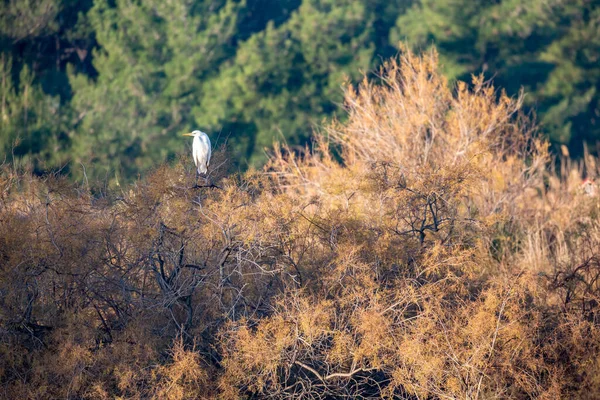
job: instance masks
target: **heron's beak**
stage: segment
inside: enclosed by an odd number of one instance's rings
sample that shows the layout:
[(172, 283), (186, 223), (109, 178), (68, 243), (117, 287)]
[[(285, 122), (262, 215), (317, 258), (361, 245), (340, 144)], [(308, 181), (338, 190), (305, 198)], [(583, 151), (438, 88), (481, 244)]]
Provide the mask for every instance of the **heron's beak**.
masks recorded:
[(191, 133), (184, 133), (183, 136), (195, 136)]

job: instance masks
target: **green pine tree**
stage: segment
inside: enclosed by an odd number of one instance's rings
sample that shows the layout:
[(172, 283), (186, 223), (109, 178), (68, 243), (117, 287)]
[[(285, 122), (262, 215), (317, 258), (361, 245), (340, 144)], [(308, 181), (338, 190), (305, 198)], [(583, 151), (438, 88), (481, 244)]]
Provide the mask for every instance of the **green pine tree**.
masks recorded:
[(272, 145), (274, 139), (284, 139), (291, 145), (303, 143), (311, 134), (313, 129), (336, 110), (342, 94), (340, 87), (346, 77), (357, 78), (373, 66), (375, 51), (375, 8), (368, 8), (363, 2), (351, 0), (305, 0), (286, 22), (278, 26), (272, 23), (263, 31), (255, 34), (239, 46), (235, 59), (225, 65), (217, 76), (207, 84), (206, 94), (200, 106), (196, 108), (197, 121), (230, 136), (231, 145), (239, 158), (248, 158), (250, 163), (259, 164), (265, 160), (264, 148)]
[(0, 91), (2, 96), (0, 130), (0, 150), (5, 154), (3, 159), (30, 165), (38, 173), (59, 169), (68, 172), (72, 125), (71, 111), (69, 105), (70, 91), (65, 65), (71, 63), (81, 71), (87, 67), (86, 54), (93, 44), (92, 33), (81, 24), (80, 17), (90, 6), (91, 0), (29, 0), (0, 2)]
[(543, 129), (554, 142), (570, 144), (576, 153), (581, 150), (581, 143), (585, 141), (594, 144), (600, 139), (600, 126), (597, 121), (600, 110), (597, 89), (600, 85), (600, 72), (598, 60), (600, 53), (600, 37), (598, 29), (598, 20), (600, 16), (600, 0), (569, 0), (528, 2), (523, 0), (504, 0), (491, 2), (483, 0), (419, 0), (409, 10), (398, 18), (390, 40), (407, 40), (413, 48), (422, 50), (432, 45), (436, 46), (447, 75), (452, 79), (470, 80), (469, 75), (483, 72), (511, 94), (515, 94), (523, 87), (527, 93), (528, 104), (537, 110)]
[(13, 81), (12, 74), (13, 61), (2, 53), (0, 60), (0, 152), (5, 155), (0, 162), (13, 162), (17, 164), (24, 164), (32, 168), (34, 172), (41, 173), (49, 169), (55, 169), (66, 165), (69, 140), (66, 134), (70, 117), (68, 109), (61, 106), (59, 97), (47, 95), (43, 90), (40, 85), (35, 83), (33, 74), (27, 65), (22, 68), (19, 75), (17, 84)]
[(204, 81), (216, 73), (219, 64), (233, 52), (237, 30), (237, 19), (246, 2), (229, 0), (194, 3), (184, 0), (167, 1), (161, 0), (135, 1), (117, 0), (113, 6), (109, 0), (97, 0), (88, 15), (100, 48), (94, 52), (93, 63), (98, 75), (94, 80), (83, 74), (71, 74), (70, 80), (74, 93), (72, 105), (81, 118), (74, 140), (74, 158), (87, 166), (88, 173), (96, 177), (108, 176), (110, 180), (119, 175), (130, 177), (171, 156), (184, 147), (182, 133), (195, 127), (192, 109), (202, 100)]

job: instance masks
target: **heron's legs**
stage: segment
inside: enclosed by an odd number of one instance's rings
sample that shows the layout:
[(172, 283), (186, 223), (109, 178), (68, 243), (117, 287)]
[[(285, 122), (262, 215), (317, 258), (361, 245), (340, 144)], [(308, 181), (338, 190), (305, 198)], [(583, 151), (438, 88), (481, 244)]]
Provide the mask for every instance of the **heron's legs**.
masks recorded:
[[(223, 189), (219, 186), (214, 184), (208, 173), (199, 173), (196, 169), (195, 174), (195, 183), (193, 187), (191, 188), (217, 188), (222, 190)], [(200, 177), (201, 177), (204, 182), (201, 186), (198, 181)]]
[[(208, 175), (206, 174), (201, 174), (196, 171), (195, 176), (195, 182), (194, 186), (195, 188), (204, 187), (211, 187), (212, 185), (211, 181)], [(200, 186), (198, 181), (201, 176), (202, 180), (203, 178), (204, 184)]]

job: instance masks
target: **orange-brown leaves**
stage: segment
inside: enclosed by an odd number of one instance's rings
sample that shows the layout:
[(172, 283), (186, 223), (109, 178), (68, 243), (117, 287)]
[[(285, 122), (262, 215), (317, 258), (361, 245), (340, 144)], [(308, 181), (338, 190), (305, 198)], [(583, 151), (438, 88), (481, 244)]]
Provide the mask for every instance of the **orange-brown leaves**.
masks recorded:
[(564, 159), (559, 174), (549, 162), (548, 144), (535, 136), (531, 123), (521, 112), (522, 97), (509, 98), (479, 77), (451, 88), (439, 72), (435, 52), (419, 56), (407, 52), (383, 65), (380, 78), (346, 89), (347, 123), (334, 122), (317, 135), (314, 148), (299, 154), (278, 145), (267, 170), (227, 175), (222, 152), (216, 152), (209, 181), (197, 180), (189, 162), (157, 167), (153, 173), (119, 193), (96, 193), (54, 177), (36, 178), (4, 168), (0, 176), (0, 385), (13, 398), (272, 398), (353, 398), (385, 396), (401, 398), (598, 398), (600, 335), (597, 313), (600, 302), (600, 205), (592, 191), (581, 191), (582, 171), (594, 178), (598, 163), (589, 154), (581, 166)]
[(244, 384), (249, 390), (261, 393), (277, 386), (277, 373), (284, 359), (284, 352), (292, 347), (294, 340), (294, 327), (289, 321), (285, 321), (282, 317), (276, 317), (264, 322), (254, 332), (243, 324), (239, 325), (228, 336), (227, 346), (223, 349), (227, 356), (224, 363), (227, 373), (223, 382), (224, 386)]

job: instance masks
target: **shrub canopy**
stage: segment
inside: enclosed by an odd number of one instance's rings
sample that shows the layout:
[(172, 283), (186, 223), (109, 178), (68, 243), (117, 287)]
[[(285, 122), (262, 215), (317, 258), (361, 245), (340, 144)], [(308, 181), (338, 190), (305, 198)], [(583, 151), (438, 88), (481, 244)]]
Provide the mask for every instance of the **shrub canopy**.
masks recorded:
[[(511, 98), (474, 76), (472, 84), (458, 83), (454, 89), (440, 72), (435, 51), (417, 57), (408, 51), (384, 64), (378, 79), (345, 89), (346, 121), (326, 125), (311, 148), (300, 154), (279, 146), (263, 171), (228, 174), (225, 151), (216, 152), (208, 180), (218, 187), (196, 186), (192, 162), (185, 157), (173, 166), (161, 165), (145, 178), (119, 191), (96, 192), (53, 175), (40, 179), (4, 165), (0, 189), (0, 379), (3, 395), (13, 398), (252, 398), (396, 397), (407, 398), (597, 398), (599, 332), (597, 321), (600, 229), (598, 199), (578, 189), (583, 168), (565, 159), (560, 173), (551, 168), (547, 142), (538, 136), (528, 117), (521, 112), (522, 97)], [(595, 159), (586, 159), (586, 174), (595, 175)]]

